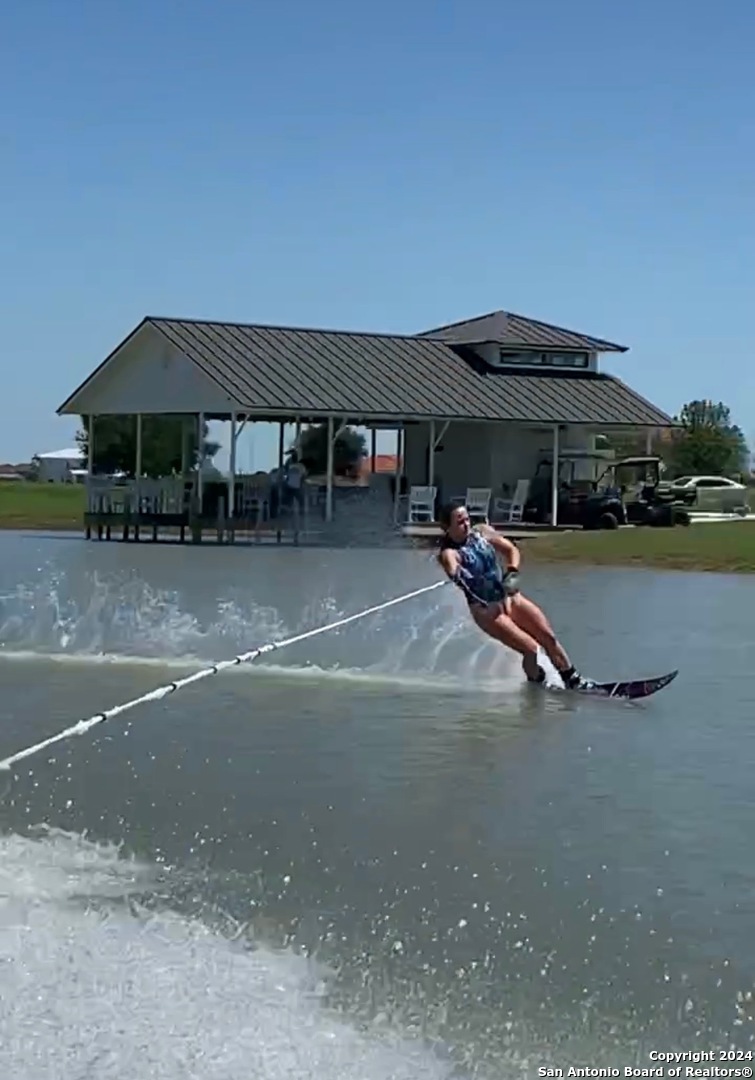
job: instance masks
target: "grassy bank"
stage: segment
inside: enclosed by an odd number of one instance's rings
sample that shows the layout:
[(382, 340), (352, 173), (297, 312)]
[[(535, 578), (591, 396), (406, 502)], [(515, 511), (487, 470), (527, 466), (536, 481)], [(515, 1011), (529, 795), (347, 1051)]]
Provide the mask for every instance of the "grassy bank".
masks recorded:
[(520, 545), (527, 561), (577, 563), (594, 565), (639, 566), (686, 570), (730, 572), (755, 572), (755, 522), (736, 521), (722, 523), (694, 524), (686, 528), (642, 528), (580, 533), (553, 534), (525, 540)]
[(67, 530), (82, 530), (85, 504), (85, 489), (83, 485), (10, 481), (0, 481), (0, 529)]
[[(670, 569), (728, 572), (755, 572), (755, 522), (735, 521), (723, 523), (695, 524), (688, 528), (660, 529), (644, 528), (582, 533), (559, 533), (524, 539), (521, 545), (526, 562), (555, 562), (592, 565), (640, 566)], [(10, 529), (83, 531), (85, 492), (83, 485), (0, 482), (0, 529)]]

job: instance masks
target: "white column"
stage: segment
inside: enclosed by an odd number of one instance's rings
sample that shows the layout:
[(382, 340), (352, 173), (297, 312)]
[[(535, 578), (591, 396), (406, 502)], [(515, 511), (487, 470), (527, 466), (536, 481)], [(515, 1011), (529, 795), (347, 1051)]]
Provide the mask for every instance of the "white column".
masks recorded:
[(277, 491), (277, 507), (276, 516), (278, 524), (276, 532), (277, 543), (280, 543), (282, 537), (281, 524), (281, 518), (283, 510), (284, 479), (283, 474), (285, 447), (285, 421), (280, 421), (279, 424), (277, 477), (276, 485)]
[(136, 456), (135, 469), (136, 491), (136, 512), (141, 513), (141, 499), (140, 495), (141, 487), (141, 479), (143, 471), (143, 432), (142, 413), (136, 414)]
[(203, 476), (204, 454), (204, 412), (199, 412), (197, 419), (197, 493), (199, 504), (199, 512), (202, 513), (203, 491)]
[(334, 460), (334, 421), (332, 416), (329, 416), (327, 422), (327, 456), (326, 479), (326, 521), (332, 521), (333, 513), (333, 482)]
[(136, 414), (136, 449), (135, 476), (138, 481), (143, 472), (143, 431), (142, 414)]
[(434, 483), (434, 468), (435, 446), (435, 421), (431, 419), (429, 426), (429, 450), (428, 473), (428, 486), (432, 487)]
[(396, 432), (395, 464), (394, 477), (394, 524), (398, 524), (400, 495), (401, 463), (402, 433), (400, 427)]
[[(100, 510), (100, 503), (96, 503), (94, 499), (93, 486), (91, 482), (94, 474), (93, 464), (94, 458), (94, 436), (95, 418), (93, 414), (89, 414), (86, 419), (88, 437), (87, 442), (87, 466), (86, 499), (87, 510)], [(87, 529), (87, 539), (91, 536), (90, 532)]]
[[(280, 421), (279, 426), (278, 453), (278, 467), (281, 472), (283, 468), (285, 455), (285, 421)], [(282, 484), (282, 475), (279, 482)]]
[(94, 452), (94, 436), (95, 418), (93, 414), (90, 414), (87, 419), (88, 439), (87, 468), (88, 477), (91, 478), (94, 472), (93, 468)]
[(230, 519), (234, 517), (235, 491), (236, 463), (237, 440), (238, 436), (237, 429), (237, 415), (235, 411), (231, 413), (231, 434), (228, 484), (227, 511), (226, 517)]
[(551, 498), (551, 524), (554, 526), (558, 524), (558, 507), (559, 485), (559, 426), (554, 424), (553, 431), (553, 460), (552, 475)]
[(653, 437), (654, 433), (653, 429), (650, 428), (646, 430), (646, 443), (645, 452), (647, 456), (651, 456), (653, 452)]

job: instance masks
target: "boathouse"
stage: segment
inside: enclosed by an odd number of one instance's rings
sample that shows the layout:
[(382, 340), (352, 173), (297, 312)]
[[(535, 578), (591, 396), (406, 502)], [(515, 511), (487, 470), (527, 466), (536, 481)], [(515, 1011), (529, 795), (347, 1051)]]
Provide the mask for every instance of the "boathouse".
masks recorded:
[[(251, 525), (258, 530), (265, 513), (261, 476), (238, 474), (236, 449), (239, 431), (247, 424), (263, 421), (281, 424), (280, 457), (283, 461), (283, 426), (328, 423), (328, 463), (317, 507), (321, 520), (331, 521), (334, 511), (333, 445), (343, 427), (354, 425), (373, 431), (384, 430), (395, 430), (397, 473), (391, 488), (396, 523), (406, 522), (413, 490), (422, 488), (460, 499), (469, 489), (489, 492), (491, 506), (512, 505), (512, 492), (532, 474), (543, 452), (553, 457), (551, 525), (557, 525), (558, 455), (594, 450), (596, 437), (633, 428), (651, 432), (672, 426), (672, 418), (601, 367), (604, 354), (627, 352), (626, 346), (511, 313), (499, 311), (411, 335), (364, 333), (184, 319), (146, 317), (69, 396), (56, 412), (83, 417), (90, 435), (86, 528), (139, 527), (190, 529), (196, 540), (208, 528), (231, 538)], [(203, 467), (184, 460), (180, 475), (157, 478), (142, 475), (142, 418), (157, 415), (183, 416), (187, 431), (203, 431), (206, 420), (230, 424), (230, 469), (221, 494), (207, 504)], [(133, 477), (115, 481), (97, 475), (97, 416), (133, 416), (137, 435)]]

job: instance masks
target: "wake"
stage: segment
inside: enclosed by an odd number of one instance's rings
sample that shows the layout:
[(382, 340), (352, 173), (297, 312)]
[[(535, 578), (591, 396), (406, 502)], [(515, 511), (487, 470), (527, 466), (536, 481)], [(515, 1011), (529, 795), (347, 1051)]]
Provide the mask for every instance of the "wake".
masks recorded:
[[(478, 662), (487, 650), (482, 647), (470, 657), (467, 673), (394, 671), (377, 668), (352, 668), (333, 666), (257, 663), (249, 667), (239, 666), (227, 672), (227, 677), (253, 679), (361, 685), (377, 689), (394, 687), (420, 693), (435, 692), (446, 694), (468, 693), (471, 689), (484, 695), (518, 691), (525, 684), (517, 665), (502, 664), (499, 673), (478, 673)], [(207, 660), (199, 657), (161, 657), (124, 654), (45, 653), (28, 650), (0, 651), (0, 664), (47, 664), (75, 668), (115, 669), (126, 668), (184, 673), (202, 670)]]
[(330, 1012), (324, 999), (329, 971), (309, 958), (226, 937), (202, 922), (167, 908), (146, 909), (139, 899), (165, 887), (166, 869), (125, 857), (117, 847), (53, 829), (41, 829), (31, 836), (0, 836), (0, 956), (3, 961), (4, 992), (0, 997), (0, 1074), (19, 1080), (52, 1080), (56, 1077), (107, 1076), (115, 1080), (152, 1076), (175, 1080), (189, 1076), (234, 1080), (263, 1075), (271, 1080), (346, 1080), (358, 1075), (368, 1080), (445, 1080), (453, 1073), (449, 1064), (416, 1038), (397, 1030), (361, 1031), (345, 1017)]

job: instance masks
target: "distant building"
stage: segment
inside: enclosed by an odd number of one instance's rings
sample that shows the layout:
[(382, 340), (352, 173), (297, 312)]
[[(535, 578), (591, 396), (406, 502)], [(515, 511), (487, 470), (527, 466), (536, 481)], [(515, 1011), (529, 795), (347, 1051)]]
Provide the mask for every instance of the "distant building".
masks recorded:
[(24, 473), (21, 468), (21, 467), (7, 463), (2, 463), (0, 466), (0, 481), (21, 481), (26, 478)]
[(35, 455), (32, 461), (36, 468), (39, 482), (73, 483), (82, 482), (86, 476), (85, 461), (80, 448), (69, 448)]
[(394, 475), (397, 470), (397, 459), (395, 454), (376, 454), (374, 459), (368, 454), (362, 460), (360, 471), (361, 476), (367, 476), (371, 474), (387, 474)]

